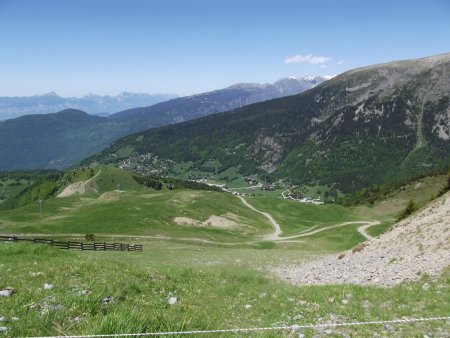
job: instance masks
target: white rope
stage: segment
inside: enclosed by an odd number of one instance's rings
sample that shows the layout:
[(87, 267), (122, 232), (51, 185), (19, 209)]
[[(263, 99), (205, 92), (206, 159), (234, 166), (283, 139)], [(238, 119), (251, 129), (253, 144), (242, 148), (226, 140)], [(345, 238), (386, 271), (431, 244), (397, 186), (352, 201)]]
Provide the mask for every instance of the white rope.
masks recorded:
[(335, 323), (313, 324), (267, 327), (246, 328), (228, 329), (204, 330), (181, 331), (165, 332), (141, 333), (104, 334), (92, 335), (49, 336), (45, 337), (29, 337), (32, 338), (100, 338), (123, 337), (133, 337), (156, 336), (179, 335), (208, 334), (206, 333), (224, 333), (228, 332), (235, 333), (240, 333), (260, 331), (267, 331), (286, 330), (295, 331), (300, 329), (313, 328), (311, 329), (318, 328), (341, 327), (369, 325), (388, 324), (408, 323), (432, 321), (446, 320), (450, 320), (450, 316), (446, 317), (415, 318), (396, 319), (394, 320), (361, 322)]

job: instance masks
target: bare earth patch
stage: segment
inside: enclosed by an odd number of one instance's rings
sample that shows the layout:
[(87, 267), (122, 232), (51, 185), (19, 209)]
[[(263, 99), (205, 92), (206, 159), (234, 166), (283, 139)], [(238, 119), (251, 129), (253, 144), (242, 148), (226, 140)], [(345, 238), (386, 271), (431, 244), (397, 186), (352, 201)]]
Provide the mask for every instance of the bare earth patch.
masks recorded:
[(333, 284), (368, 284), (387, 287), (393, 286), (402, 282), (416, 280), (425, 274), (432, 277), (440, 275), (441, 271), (450, 265), (450, 193), (448, 193), (406, 219), (394, 225), (393, 229), (376, 239), (367, 242), (357, 250), (350, 250), (343, 253), (326, 256), (318, 260), (303, 262), (294, 265), (273, 269), (276, 275), (294, 284), (314, 284), (318, 285)]
[(193, 219), (186, 217), (175, 217), (174, 220), (175, 223), (182, 226), (201, 227), (210, 227), (222, 229), (227, 229), (236, 228), (240, 225), (233, 220), (221, 216), (211, 215), (206, 221), (202, 222), (198, 220)]
[(200, 221), (186, 217), (175, 217), (174, 220), (175, 223), (182, 226), (192, 226), (197, 227), (202, 226)]
[(87, 191), (92, 192), (96, 192), (96, 191), (95, 187), (90, 185), (90, 183), (101, 173), (101, 169), (96, 175), (89, 179), (85, 181), (81, 181), (73, 183), (67, 186), (62, 192), (57, 195), (58, 198), (69, 197), (75, 195), (84, 195)]
[(210, 226), (215, 228), (224, 229), (236, 228), (239, 226), (235, 221), (228, 219), (224, 217), (212, 215), (203, 223), (205, 223)]

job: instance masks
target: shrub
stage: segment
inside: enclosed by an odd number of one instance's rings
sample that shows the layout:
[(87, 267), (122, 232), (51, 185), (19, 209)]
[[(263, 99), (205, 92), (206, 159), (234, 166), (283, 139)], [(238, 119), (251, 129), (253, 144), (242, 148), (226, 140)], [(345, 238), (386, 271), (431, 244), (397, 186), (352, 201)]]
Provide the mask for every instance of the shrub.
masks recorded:
[(85, 236), (85, 239), (88, 241), (95, 241), (95, 234), (91, 233), (87, 233)]
[(437, 197), (439, 197), (443, 195), (448, 191), (450, 190), (450, 172), (447, 177), (446, 185), (439, 191)]
[(415, 204), (412, 200), (410, 200), (406, 208), (402, 211), (397, 220), (397, 222), (404, 219), (413, 213), (417, 210), (417, 206)]
[(352, 252), (353, 254), (361, 251), (367, 246), (367, 243), (363, 243), (358, 246), (352, 249)]

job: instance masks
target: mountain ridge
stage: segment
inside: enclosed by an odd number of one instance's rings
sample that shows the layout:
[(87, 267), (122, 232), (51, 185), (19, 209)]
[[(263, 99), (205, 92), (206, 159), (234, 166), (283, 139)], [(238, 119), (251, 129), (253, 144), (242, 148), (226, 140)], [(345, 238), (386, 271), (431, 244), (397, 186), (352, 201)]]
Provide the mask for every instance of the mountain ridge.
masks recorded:
[[(89, 123), (85, 125), (80, 122), (87, 117), (79, 114), (79, 110), (70, 109), (60, 114), (39, 115), (35, 114), (0, 122), (0, 144), (5, 145), (0, 150), (0, 170), (47, 168), (61, 169), (72, 165), (86, 157), (92, 155), (108, 146), (112, 141), (131, 133), (176, 122), (180, 119), (187, 120), (202, 116), (216, 113), (226, 108), (241, 106), (245, 104), (249, 95), (254, 95), (250, 100), (264, 100), (274, 95), (279, 96), (284, 94), (276, 91), (262, 92), (250, 85), (249, 89), (241, 89), (237, 88), (217, 90), (212, 92), (198, 94), (193, 96), (175, 99), (148, 107), (140, 108), (122, 112), (103, 119), (89, 119)], [(288, 85), (284, 85), (285, 92), (296, 92), (313, 86), (317, 82), (301, 83), (295, 80)], [(60, 119), (64, 117), (75, 122), (70, 130), (63, 126), (63, 120), (54, 125), (54, 118)], [(23, 139), (33, 140), (29, 146), (34, 150), (30, 153), (26, 148)], [(46, 118), (49, 126), (55, 126), (56, 130), (46, 127), (45, 122)], [(51, 98), (57, 94), (51, 93), (46, 96)], [(22, 134), (23, 129), (27, 130), (27, 135)], [(44, 142), (47, 137), (53, 142)], [(292, 84), (298, 85), (289, 89)], [(38, 143), (42, 147), (34, 147)], [(255, 90), (259, 94), (254, 96)]]
[(304, 77), (297, 77), (296, 79), (282, 78), (272, 84), (244, 83), (238, 83), (222, 89), (212, 91), (174, 99), (148, 107), (136, 108), (123, 111), (109, 116), (113, 121), (120, 122), (126, 121), (130, 127), (130, 131), (134, 132), (170, 124), (177, 123), (201, 117), (242, 107), (251, 104), (281, 97), (300, 93), (326, 81), (325, 77), (319, 76), (308, 76)]
[(338, 184), (341, 190), (350, 191), (373, 184), (388, 182), (424, 173), (432, 169), (441, 168), (449, 165), (450, 153), (449, 130), (450, 122), (450, 79), (447, 75), (450, 70), (450, 54), (416, 60), (400, 61), (365, 67), (343, 73), (301, 94), (268, 101), (182, 123), (131, 135), (115, 142), (112, 146), (91, 160), (118, 162), (121, 149), (127, 149), (127, 155), (151, 154), (176, 162), (193, 161), (200, 164), (212, 160), (220, 161), (222, 170), (232, 166), (238, 166), (242, 174), (261, 174), (267, 179), (287, 179), (296, 184)]

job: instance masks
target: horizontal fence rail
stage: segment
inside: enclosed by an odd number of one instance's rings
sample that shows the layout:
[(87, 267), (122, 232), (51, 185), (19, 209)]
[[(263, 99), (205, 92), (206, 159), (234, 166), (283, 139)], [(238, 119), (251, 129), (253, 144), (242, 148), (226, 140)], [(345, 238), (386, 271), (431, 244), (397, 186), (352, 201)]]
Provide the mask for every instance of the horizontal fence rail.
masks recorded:
[(0, 241), (9, 242), (25, 241), (37, 244), (45, 244), (53, 246), (60, 249), (75, 250), (79, 250), (84, 251), (88, 250), (95, 251), (143, 251), (143, 245), (141, 244), (107, 243), (103, 242), (95, 243), (87, 243), (70, 241), (66, 242), (62, 241), (56, 241), (52, 239), (46, 239), (33, 237), (31, 238), (20, 238), (14, 235), (9, 236), (0, 236)]

